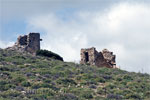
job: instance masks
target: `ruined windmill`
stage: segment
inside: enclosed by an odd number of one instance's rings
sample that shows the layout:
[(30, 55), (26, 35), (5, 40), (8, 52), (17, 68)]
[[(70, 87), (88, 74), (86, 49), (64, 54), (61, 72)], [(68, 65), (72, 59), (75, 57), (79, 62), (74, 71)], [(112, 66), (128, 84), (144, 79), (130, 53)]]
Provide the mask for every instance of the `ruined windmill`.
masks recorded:
[(40, 33), (29, 33), (28, 35), (20, 36), (18, 37), (17, 41), (14, 46), (7, 48), (8, 49), (15, 50), (21, 52), (28, 52), (32, 54), (35, 54), (36, 52), (36, 51), (40, 50), (40, 41), (42, 41), (42, 39), (40, 39)]
[(106, 49), (105, 49), (100, 52), (98, 52), (93, 46), (92, 48), (82, 49), (81, 50), (81, 59), (80, 63), (83, 64), (95, 65), (96, 66), (101, 67), (116, 68), (116, 61), (115, 60), (116, 56), (112, 54), (114, 53), (112, 52), (111, 52)]

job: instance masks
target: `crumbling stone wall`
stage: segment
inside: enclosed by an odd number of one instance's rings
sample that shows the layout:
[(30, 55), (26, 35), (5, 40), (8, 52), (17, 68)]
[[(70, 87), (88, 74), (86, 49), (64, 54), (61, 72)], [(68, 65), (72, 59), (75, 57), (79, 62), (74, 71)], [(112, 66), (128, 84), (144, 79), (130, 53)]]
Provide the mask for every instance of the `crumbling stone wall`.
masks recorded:
[(86, 49), (81, 49), (81, 59), (80, 63), (83, 64), (89, 63), (91, 65), (95, 65), (96, 60), (98, 53), (95, 49), (94, 47)]
[(95, 65), (99, 67), (105, 67), (112, 68), (116, 68), (116, 64), (115, 60), (116, 56), (112, 54), (114, 53), (112, 52), (111, 52), (106, 49), (105, 49), (100, 52), (98, 52), (93, 46), (92, 48), (82, 49), (81, 50), (81, 59), (80, 63), (82, 64), (86, 64)]
[(23, 36), (19, 36), (17, 40), (17, 44), (20, 45), (27, 45), (27, 35)]
[(34, 52), (33, 53), (37, 51), (38, 50), (40, 50), (40, 43), (41, 39), (40, 38), (40, 34), (38, 33), (31, 33), (28, 35), (27, 42), (28, 42), (27, 45), (27, 51), (32, 52), (30, 53)]
[(40, 39), (40, 33), (29, 33), (28, 35), (20, 36), (18, 37), (17, 41), (14, 46), (9, 48), (9, 49), (16, 50), (22, 52), (28, 52), (32, 54), (35, 54), (37, 50), (40, 50), (40, 41), (43, 39)]

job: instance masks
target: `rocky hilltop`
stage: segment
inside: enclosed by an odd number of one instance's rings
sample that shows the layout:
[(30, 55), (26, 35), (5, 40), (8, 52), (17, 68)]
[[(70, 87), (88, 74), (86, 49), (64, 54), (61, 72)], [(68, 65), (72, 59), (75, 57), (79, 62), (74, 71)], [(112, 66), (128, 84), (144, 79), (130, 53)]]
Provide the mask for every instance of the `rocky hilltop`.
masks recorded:
[[(110, 51), (106, 49), (102, 50), (102, 52), (99, 52), (95, 49), (97, 48), (92, 47), (92, 48), (81, 49), (81, 59), (80, 63), (83, 64), (96, 65), (94, 66), (100, 67), (117, 68), (116, 65), (116, 63), (115, 58), (116, 60), (116, 55), (113, 55), (113, 52), (110, 52)], [(6, 48), (6, 50), (11, 50), (24, 53), (29, 53), (33, 55), (36, 55), (37, 51), (41, 50), (40, 47), (40, 41), (42, 41), (42, 39), (40, 39), (40, 33), (34, 33), (32, 32), (27, 35), (19, 36), (16, 43), (15, 42), (14, 46)], [(45, 52), (45, 54), (44, 55), (48, 53), (49, 52)]]
[(34, 56), (31, 54), (26, 54), (21, 52), (17, 52), (13, 50), (4, 50), (0, 49), (0, 100), (149, 100), (150, 96), (150, 75), (146, 74), (139, 73), (129, 72), (114, 68), (101, 67), (97, 67), (94, 65), (77, 64), (70, 62), (65, 62), (58, 60), (56, 60), (50, 57), (38, 56)]
[(50, 51), (46, 50), (40, 50), (40, 41), (41, 41), (39, 33), (29, 33), (28, 35), (20, 36), (18, 37), (17, 41), (14, 46), (4, 49), (0, 49), (0, 100), (149, 100), (150, 96), (150, 75), (146, 74), (130, 72), (124, 71), (120, 69), (116, 68), (116, 63), (115, 59), (116, 57), (113, 53), (106, 49), (102, 50), (103, 51), (98, 52), (94, 47), (85, 49), (81, 49), (81, 59), (80, 64), (76, 64), (72, 62), (64, 62), (62, 57)]

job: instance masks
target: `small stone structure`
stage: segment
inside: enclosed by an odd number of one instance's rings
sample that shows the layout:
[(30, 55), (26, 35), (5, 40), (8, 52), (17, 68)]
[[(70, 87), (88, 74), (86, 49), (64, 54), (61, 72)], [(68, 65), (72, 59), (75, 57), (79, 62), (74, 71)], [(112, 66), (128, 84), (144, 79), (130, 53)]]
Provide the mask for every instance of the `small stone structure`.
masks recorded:
[(16, 50), (22, 52), (28, 52), (32, 54), (35, 54), (37, 50), (40, 50), (40, 41), (42, 41), (42, 39), (40, 39), (40, 33), (29, 33), (28, 35), (20, 36), (18, 37), (17, 41), (13, 47), (9, 47), (8, 49)]
[(115, 60), (116, 56), (112, 54), (114, 53), (112, 52), (111, 52), (106, 49), (105, 49), (100, 52), (98, 52), (93, 46), (92, 48), (82, 49), (81, 50), (81, 59), (80, 63), (83, 64), (95, 65), (99, 67), (105, 67), (112, 68), (116, 68), (116, 64)]

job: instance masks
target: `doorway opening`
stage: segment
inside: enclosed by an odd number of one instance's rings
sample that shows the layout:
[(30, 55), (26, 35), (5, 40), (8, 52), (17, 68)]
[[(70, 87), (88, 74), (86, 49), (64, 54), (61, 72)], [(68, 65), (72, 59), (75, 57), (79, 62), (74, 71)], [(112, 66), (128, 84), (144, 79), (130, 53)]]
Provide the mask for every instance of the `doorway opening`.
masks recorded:
[(88, 52), (85, 52), (85, 61), (88, 62), (89, 60), (89, 56)]

